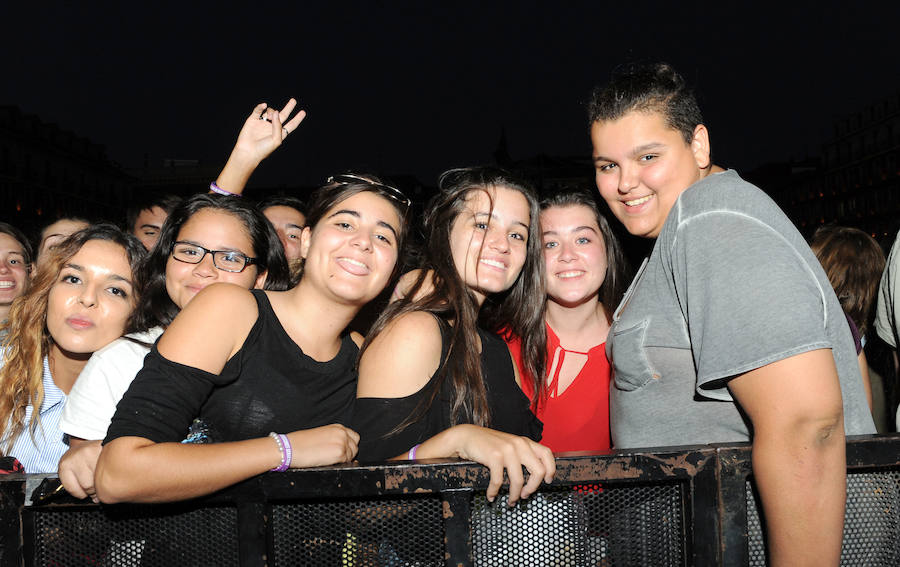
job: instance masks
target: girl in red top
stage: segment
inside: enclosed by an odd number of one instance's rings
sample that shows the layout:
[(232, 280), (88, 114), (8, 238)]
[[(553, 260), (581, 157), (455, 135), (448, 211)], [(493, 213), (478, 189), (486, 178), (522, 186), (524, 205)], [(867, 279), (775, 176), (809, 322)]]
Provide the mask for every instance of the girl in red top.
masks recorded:
[(523, 369), (519, 338), (512, 336), (506, 338), (518, 368), (522, 388), (533, 400), (533, 409), (544, 425), (542, 443), (555, 452), (574, 451), (604, 451), (610, 449), (609, 416), (609, 391), (610, 367), (605, 354), (605, 345), (612, 313), (622, 296), (627, 280), (624, 273), (625, 262), (620, 246), (592, 196), (584, 191), (558, 194), (541, 203), (541, 226), (546, 272), (547, 375), (543, 391), (535, 391), (534, 381)]

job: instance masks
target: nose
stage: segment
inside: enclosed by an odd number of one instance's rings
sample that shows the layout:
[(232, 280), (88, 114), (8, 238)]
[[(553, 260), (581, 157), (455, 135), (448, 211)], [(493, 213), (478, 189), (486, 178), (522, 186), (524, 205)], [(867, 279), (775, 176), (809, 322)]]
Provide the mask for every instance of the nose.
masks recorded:
[(372, 247), (372, 238), (368, 231), (363, 230), (359, 230), (353, 235), (352, 242), (353, 246), (357, 247), (365, 251), (371, 251)]
[(569, 262), (575, 259), (576, 256), (574, 252), (574, 248), (568, 243), (562, 241), (559, 246), (558, 260), (564, 262)]
[(620, 165), (619, 168), (620, 173), (619, 176), (619, 183), (618, 192), (625, 195), (638, 186), (638, 174), (636, 168), (626, 165)]
[(502, 253), (505, 253), (509, 251), (510, 245), (508, 239), (509, 237), (505, 230), (499, 228), (489, 227), (487, 235), (487, 240), (488, 246), (492, 249)]
[(81, 292), (78, 298), (79, 303), (86, 307), (91, 307), (96, 304), (97, 290), (95, 286), (89, 284), (82, 287)]
[(9, 265), (7, 260), (4, 260), (0, 261), (0, 274), (6, 274), (11, 273), (11, 268)]
[(276, 232), (279, 239), (284, 249), (287, 250), (288, 245), (288, 241), (286, 232), (282, 229), (277, 229)]
[(194, 265), (193, 273), (199, 277), (208, 278), (215, 277), (218, 275), (218, 271), (214, 264), (212, 253), (206, 253), (199, 263)]

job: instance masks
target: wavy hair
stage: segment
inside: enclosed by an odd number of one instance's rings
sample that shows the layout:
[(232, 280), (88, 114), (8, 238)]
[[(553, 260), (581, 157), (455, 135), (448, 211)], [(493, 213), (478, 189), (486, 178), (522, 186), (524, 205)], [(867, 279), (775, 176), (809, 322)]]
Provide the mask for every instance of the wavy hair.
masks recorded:
[(816, 230), (810, 243), (811, 248), (822, 265), (845, 313), (853, 320), (859, 331), (860, 336), (864, 336), (870, 325), (882, 273), (885, 267), (885, 256), (879, 245), (870, 235), (856, 228), (837, 226), (823, 226)]
[[(7, 454), (16, 439), (25, 429), (24, 419), (27, 407), (40, 408), (44, 397), (43, 380), (43, 359), (49, 354), (53, 339), (47, 328), (47, 316), (50, 292), (64, 266), (88, 241), (95, 240), (109, 241), (120, 246), (124, 249), (133, 274), (137, 274), (140, 261), (147, 254), (142, 244), (133, 236), (108, 223), (101, 223), (74, 233), (51, 250), (46, 266), (36, 274), (29, 289), (12, 303), (7, 323), (3, 327), (8, 333), (2, 342), (4, 363), (0, 371), (0, 450)], [(34, 410), (28, 429), (33, 437), (40, 420), (39, 412)], [(136, 280), (134, 288), (139, 291), (141, 285)]]
[[(478, 325), (494, 333), (510, 332), (522, 338), (522, 350), (526, 369), (533, 376), (543, 376), (546, 363), (546, 330), (544, 326), (545, 270), (541, 251), (538, 200), (530, 184), (497, 167), (483, 166), (449, 170), (440, 176), (439, 192), (428, 205), (425, 217), (425, 251), (423, 265), (418, 278), (402, 299), (390, 304), (374, 324), (360, 351), (360, 357), (374, 338), (395, 318), (413, 311), (429, 312), (445, 323), (452, 323), (450, 343), (446, 359), (442, 362), (439, 376), (421, 404), (392, 433), (399, 431), (413, 423), (426, 413), (439, 394), (444, 381), (449, 380), (453, 394), (450, 420), (454, 424), (469, 422), (481, 426), (489, 426), (491, 422), (482, 372), (478, 342)], [(450, 248), (450, 236), (454, 222), (465, 210), (469, 199), (475, 191), (487, 192), (494, 187), (502, 187), (522, 193), (528, 202), (530, 218), (525, 262), (518, 277), (510, 289), (487, 297), (480, 310), (475, 297), (460, 274), (453, 260)], [(416, 300), (429, 273), (432, 279), (433, 290)], [(543, 378), (538, 386), (543, 390)]]
[(161, 230), (159, 240), (140, 267), (140, 279), (144, 285), (139, 303), (132, 316), (129, 327), (133, 331), (144, 331), (157, 326), (167, 327), (181, 310), (169, 296), (166, 286), (166, 267), (181, 228), (194, 214), (206, 209), (224, 212), (233, 215), (244, 225), (250, 238), (259, 271), (268, 271), (264, 289), (282, 291), (291, 287), (292, 280), (283, 248), (275, 230), (261, 212), (237, 197), (208, 194), (197, 194), (183, 201), (172, 210)]

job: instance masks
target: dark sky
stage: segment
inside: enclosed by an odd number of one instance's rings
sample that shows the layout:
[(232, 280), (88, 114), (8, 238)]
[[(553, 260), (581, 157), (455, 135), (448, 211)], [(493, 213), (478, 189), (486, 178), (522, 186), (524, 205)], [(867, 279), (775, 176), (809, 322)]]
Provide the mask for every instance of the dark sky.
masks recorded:
[(832, 130), (832, 120), (900, 90), (900, 10), (894, 2), (839, 4), (786, 2), (740, 9), (681, 2), (558, 2), (490, 4), (460, 2), (374, 3), (246, 3), (238, 10), (211, 3), (121, 3), (102, 8), (50, 3), (34, 8), (4, 8), (2, 32), (4, 78), (0, 100), (105, 145), (111, 158), (126, 166), (141, 165), (146, 153), (154, 164), (166, 156), (222, 164), (246, 114), (260, 100), (276, 105), (295, 95), (310, 114), (298, 133), (262, 169), (257, 179), (268, 184), (308, 184), (339, 170), (359, 167), (389, 174), (412, 173), (431, 184), (443, 168), (490, 162), (502, 128), (506, 128), (510, 152), (516, 160), (537, 154), (586, 155), (590, 152), (584, 106), (592, 86), (605, 80), (616, 65), (635, 59), (669, 61), (696, 87), (711, 131), (715, 161), (744, 170), (767, 161), (814, 155)]

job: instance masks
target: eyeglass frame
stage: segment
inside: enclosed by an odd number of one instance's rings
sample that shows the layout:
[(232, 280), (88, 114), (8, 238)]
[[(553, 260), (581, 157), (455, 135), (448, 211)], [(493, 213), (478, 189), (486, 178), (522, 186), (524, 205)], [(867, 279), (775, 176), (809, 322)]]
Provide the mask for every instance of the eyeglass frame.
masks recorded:
[[(212, 254), (214, 267), (220, 270), (231, 273), (242, 273), (249, 265), (260, 265), (257, 258), (250, 257), (238, 251), (232, 250), (211, 250), (194, 243), (186, 241), (175, 241), (172, 246), (171, 257), (177, 261), (192, 265), (196, 265), (201, 263), (207, 254)], [(245, 262), (243, 267), (238, 271), (223, 268), (217, 264), (216, 257), (217, 254), (235, 254), (244, 258)], [(192, 262), (175, 257), (175, 249), (179, 244), (191, 246), (198, 249), (203, 250), (203, 253), (196, 262)]]
[(400, 204), (404, 205), (407, 211), (411, 208), (411, 199), (396, 187), (358, 175), (350, 173), (345, 173), (331, 176), (326, 179), (326, 184), (334, 184), (345, 185), (355, 183), (364, 183), (384, 189), (389, 196)]

